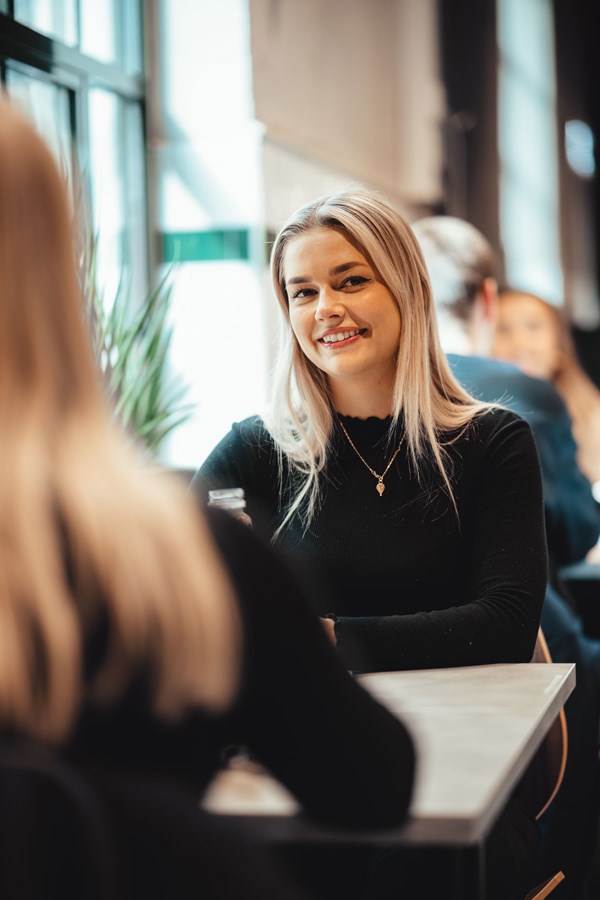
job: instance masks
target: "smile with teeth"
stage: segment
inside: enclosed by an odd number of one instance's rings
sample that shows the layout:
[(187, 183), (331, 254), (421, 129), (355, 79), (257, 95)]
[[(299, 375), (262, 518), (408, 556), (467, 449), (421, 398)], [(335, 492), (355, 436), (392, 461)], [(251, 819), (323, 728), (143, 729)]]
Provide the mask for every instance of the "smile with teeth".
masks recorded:
[(350, 330), (342, 331), (325, 335), (318, 340), (322, 343), (329, 344), (338, 343), (363, 334), (366, 332), (366, 329), (354, 329)]

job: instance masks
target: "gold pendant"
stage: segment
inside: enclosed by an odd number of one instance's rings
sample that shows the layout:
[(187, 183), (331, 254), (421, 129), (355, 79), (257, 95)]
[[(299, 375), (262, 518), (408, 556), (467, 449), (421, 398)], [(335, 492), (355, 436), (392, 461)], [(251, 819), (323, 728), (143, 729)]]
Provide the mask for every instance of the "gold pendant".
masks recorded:
[(384, 481), (378, 481), (377, 486), (376, 484), (376, 489), (380, 496), (380, 498), (383, 494), (385, 490), (385, 486), (383, 482)]

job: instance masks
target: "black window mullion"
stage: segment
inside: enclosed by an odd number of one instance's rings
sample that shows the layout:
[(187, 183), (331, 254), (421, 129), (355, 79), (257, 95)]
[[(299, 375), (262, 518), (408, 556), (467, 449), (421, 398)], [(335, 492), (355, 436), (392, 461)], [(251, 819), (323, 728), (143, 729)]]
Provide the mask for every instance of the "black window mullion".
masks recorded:
[(54, 60), (54, 42), (47, 36), (35, 31), (16, 21), (11, 16), (0, 14), (0, 55), (7, 60), (12, 60), (29, 65), (43, 72), (51, 72)]
[(144, 96), (144, 84), (142, 76), (129, 74), (117, 64), (105, 63), (83, 54), (77, 48), (69, 47), (14, 20), (9, 16), (0, 13), (0, 56), (15, 60), (50, 73), (56, 67), (72, 72), (77, 76), (83, 73), (95, 84), (129, 99), (142, 100)]
[[(78, 127), (77, 106), (78, 98), (81, 92), (79, 87), (76, 89), (72, 89), (68, 91), (69, 103), (69, 118), (71, 141), (71, 162), (72, 170), (75, 174), (75, 178), (79, 177), (78, 169), (79, 165), (78, 140)], [(75, 184), (72, 189), (75, 190)]]
[[(144, 189), (145, 218), (147, 223), (152, 222), (154, 217), (152, 216), (153, 200), (150, 195), (151, 188), (149, 168), (148, 144), (147, 109), (145, 101), (141, 106), (142, 116), (142, 125), (143, 145), (145, 149), (144, 156), (142, 163), (143, 167)], [(156, 270), (157, 266), (155, 245), (155, 241), (151, 240), (151, 229), (147, 227), (145, 236), (146, 242), (147, 276), (149, 285), (151, 282), (152, 273)], [(146, 61), (144, 52), (142, 52), (142, 65), (143, 71), (145, 71)], [(146, 44), (142, 44), (142, 49), (145, 45)]]

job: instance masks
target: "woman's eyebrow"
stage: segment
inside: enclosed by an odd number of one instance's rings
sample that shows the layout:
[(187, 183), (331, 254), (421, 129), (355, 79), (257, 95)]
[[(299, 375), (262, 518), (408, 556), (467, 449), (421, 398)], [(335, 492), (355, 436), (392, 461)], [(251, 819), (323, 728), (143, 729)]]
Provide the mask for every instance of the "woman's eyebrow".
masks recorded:
[[(337, 266), (330, 270), (329, 275), (331, 276), (339, 274), (358, 266), (366, 266), (366, 262), (354, 261), (350, 261)], [(286, 280), (286, 285), (305, 283), (311, 282), (312, 278), (305, 276), (296, 276)]]
[(357, 266), (364, 266), (368, 265), (364, 262), (356, 261), (351, 261), (337, 266), (330, 271), (330, 275), (334, 275), (339, 274)]

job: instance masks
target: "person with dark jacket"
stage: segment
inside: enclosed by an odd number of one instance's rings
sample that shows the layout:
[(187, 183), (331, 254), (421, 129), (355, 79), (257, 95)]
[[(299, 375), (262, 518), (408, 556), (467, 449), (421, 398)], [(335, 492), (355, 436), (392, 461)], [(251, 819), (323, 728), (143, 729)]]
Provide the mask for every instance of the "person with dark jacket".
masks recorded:
[[(51, 154), (32, 126), (4, 100), (0, 100), (0, 418), (2, 422), (0, 499), (0, 763), (23, 741), (38, 742), (87, 783), (116, 823), (124, 899), (201, 896), (217, 900), (247, 897), (295, 897), (294, 889), (258, 865), (246, 879), (243, 849), (220, 828), (221, 856), (214, 854), (209, 821), (200, 817), (196, 806), (209, 780), (223, 763), (222, 751), (230, 743), (243, 744), (293, 792), (308, 815), (327, 824), (368, 829), (400, 824), (408, 810), (416, 761), (412, 741), (404, 725), (371, 698), (347, 672), (284, 564), (248, 530), (218, 513), (204, 514), (176, 478), (150, 465), (114, 423), (94, 360), (75, 271), (74, 244), (66, 190)], [(0, 860), (26, 860), (31, 874), (60, 827), (34, 841), (35, 814), (24, 823), (17, 796), (1, 808), (3, 845)], [(128, 870), (130, 848), (145, 846), (154, 848), (141, 867)], [(43, 896), (69, 896), (51, 883), (43, 884)], [(1, 869), (0, 895), (24, 900), (25, 894), (9, 894)], [(147, 878), (162, 866), (172, 879)], [(5, 787), (7, 768), (0, 768), (0, 787)]]
[(543, 819), (542, 863), (544, 874), (553, 874), (559, 866), (568, 876), (556, 891), (557, 898), (579, 899), (591, 861), (600, 810), (600, 774), (598, 762), (598, 725), (600, 717), (600, 644), (584, 635), (581, 621), (561, 594), (557, 574), (560, 566), (581, 560), (596, 542), (600, 533), (600, 513), (589, 483), (578, 467), (576, 446), (567, 409), (551, 382), (528, 376), (511, 364), (489, 358), (498, 311), (498, 295), (493, 251), (484, 236), (472, 225), (455, 217), (435, 216), (412, 223), (430, 274), (442, 340), (454, 375), (475, 396), (489, 402), (499, 402), (521, 415), (531, 425), (541, 464), (551, 580), (546, 591), (541, 623), (554, 662), (576, 662), (578, 683), (565, 708), (569, 733), (567, 767), (561, 789)]

